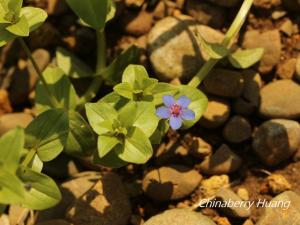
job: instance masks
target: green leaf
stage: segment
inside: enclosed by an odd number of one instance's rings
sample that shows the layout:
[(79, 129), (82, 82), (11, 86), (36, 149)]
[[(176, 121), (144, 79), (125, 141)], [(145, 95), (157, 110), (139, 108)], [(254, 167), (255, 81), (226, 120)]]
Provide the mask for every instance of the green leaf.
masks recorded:
[(208, 99), (207, 98), (199, 89), (191, 87), (187, 85), (182, 85), (181, 84), (179, 93), (177, 93), (175, 97), (178, 98), (181, 96), (185, 96), (189, 98), (191, 102), (189, 106), (187, 107), (190, 109), (195, 113), (195, 119), (191, 121), (184, 121), (184, 124), (183, 129), (185, 129), (189, 128), (195, 124), (201, 117), (205, 111), (207, 107), (208, 103)]
[(18, 167), (21, 155), (21, 152), (23, 148), (24, 144), (24, 130), (20, 128), (16, 128), (4, 134), (0, 139), (0, 144), (1, 148), (0, 155), (0, 163), (4, 164), (6, 169), (14, 173)]
[(241, 69), (245, 69), (250, 67), (256, 63), (262, 58), (264, 51), (264, 49), (262, 48), (257, 48), (253, 49), (241, 50), (240, 49), (233, 53), (228, 56), (228, 58), (231, 64), (236, 68)]
[[(77, 100), (77, 96), (74, 88), (71, 83), (69, 79), (60, 68), (56, 68), (48, 67), (43, 74), (46, 81), (49, 86), (50, 92), (57, 98), (58, 104), (57, 108), (63, 108), (67, 110), (76, 108)], [(49, 96), (43, 84), (40, 82), (36, 88), (36, 100), (35, 98), (37, 108), (39, 112), (42, 112), (52, 108), (52, 106), (48, 96)]]
[(130, 84), (134, 89), (142, 89), (143, 87), (143, 83), (145, 79), (149, 79), (148, 73), (144, 67), (140, 65), (129, 65), (125, 70), (122, 77), (122, 82), (126, 82)]
[(100, 158), (101, 158), (108, 154), (116, 145), (120, 143), (119, 139), (117, 137), (106, 135), (100, 135), (98, 138), (98, 153)]
[(63, 149), (66, 144), (69, 129), (68, 124), (68, 119), (66, 114), (63, 110), (59, 109), (51, 109), (41, 114), (29, 124), (25, 131), (26, 136), (25, 141), (25, 148), (30, 149), (35, 149), (40, 159), (44, 162), (50, 161), (55, 158), (61, 153)]
[(117, 85), (113, 88), (115, 92), (124, 97), (129, 99), (133, 99), (134, 97), (134, 95), (132, 87), (129, 83), (125, 82), (124, 82), (122, 83), (121, 83)]
[(216, 43), (210, 43), (206, 42), (206, 40), (198, 34), (197, 33), (197, 38), (200, 43), (202, 48), (204, 51), (210, 58), (215, 59), (221, 59), (228, 55), (229, 54), (229, 50), (224, 46), (220, 44)]
[(31, 33), (33, 31), (35, 30), (41, 26), (47, 18), (48, 17), (47, 13), (43, 10), (39, 8), (33, 7), (22, 7), (20, 15), (25, 17), (29, 25), (29, 29)]
[(150, 137), (153, 133), (157, 127), (159, 120), (159, 119), (156, 115), (156, 110), (154, 104), (150, 102), (132, 102), (134, 101), (130, 102), (122, 108), (119, 112), (119, 120), (123, 126), (128, 127), (134, 126), (139, 128), (144, 132), (147, 137)]
[(17, 36), (7, 31), (5, 28), (7, 25), (5, 24), (0, 24), (0, 47), (1, 47), (5, 45), (10, 41), (15, 40), (13, 39), (17, 38)]
[(89, 123), (95, 132), (100, 135), (103, 134), (107, 133), (107, 129), (101, 125), (101, 122), (106, 121), (106, 120), (112, 122), (116, 119), (118, 114), (116, 110), (110, 104), (103, 102), (98, 102), (96, 103), (88, 103), (85, 105), (87, 118), (88, 118)]
[(163, 103), (163, 96), (168, 95), (173, 95), (177, 92), (178, 92), (179, 87), (174, 85), (169, 84), (167, 83), (160, 82), (152, 89), (152, 93), (154, 97), (154, 103), (155, 105), (159, 105)]
[(37, 172), (41, 172), (43, 168), (43, 163), (39, 157), (38, 154), (35, 154), (33, 158), (29, 164), (28, 167), (33, 170)]
[(7, 4), (8, 10), (13, 12), (18, 16), (22, 7), (23, 3), (23, 0), (6, 0)]
[(85, 120), (78, 112), (72, 110), (68, 112), (69, 130), (67, 142), (67, 143), (64, 150), (65, 153), (75, 156), (86, 156), (91, 154), (96, 148), (96, 139), (92, 130), (88, 123)]
[(108, 0), (100, 0), (102, 1), (96, 0), (84, 0), (86, 1), (78, 0), (67, 0), (67, 2), (73, 11), (87, 24), (93, 28), (98, 31), (103, 29), (105, 25), (107, 14)]
[(130, 100), (121, 96), (117, 93), (116, 92), (112, 92), (108, 94), (99, 100), (101, 101), (99, 102), (104, 102), (109, 104), (114, 108), (117, 110), (121, 109), (123, 106), (127, 104)]
[(75, 79), (92, 77), (95, 73), (83, 62), (73, 54), (67, 50), (59, 47), (56, 51), (56, 60), (58, 65), (65, 73), (68, 76)]
[(124, 166), (128, 164), (128, 163), (120, 159), (117, 154), (115, 150), (111, 151), (102, 158), (99, 157), (98, 152), (96, 152), (94, 153), (93, 162), (96, 164), (100, 164), (107, 167), (114, 168), (119, 168)]
[(29, 168), (21, 167), (18, 172), (18, 175), (28, 189), (25, 193), (25, 198), (23, 202), (22, 200), (21, 206), (27, 208), (38, 210), (43, 210), (55, 206), (61, 199), (61, 194), (59, 189), (54, 181), (49, 177), (41, 173), (39, 173)]
[(124, 161), (132, 163), (141, 164), (146, 163), (151, 157), (153, 153), (152, 147), (150, 142), (148, 138), (141, 129), (140, 129), (136, 127), (132, 127), (129, 131), (128, 135), (126, 136), (124, 145), (117, 145), (116, 149), (115, 150), (119, 158), (123, 160)]
[(18, 204), (23, 201), (25, 194), (25, 189), (23, 188), (23, 184), (14, 173), (7, 171), (5, 167), (2, 165), (0, 165), (0, 203), (3, 204)]
[(115, 58), (111, 64), (102, 71), (101, 70), (101, 75), (108, 85), (115, 85), (121, 82), (124, 69), (131, 63), (135, 63), (138, 62), (139, 54), (140, 56), (140, 49), (133, 45), (126, 50), (122, 53), (116, 58)]
[(114, 1), (110, 0), (108, 2), (108, 8), (107, 12), (106, 21), (107, 22), (114, 18), (116, 11), (116, 5)]
[(6, 30), (15, 35), (23, 37), (29, 36), (30, 28), (29, 30), (29, 25), (27, 19), (26, 20), (25, 16), (21, 16), (17, 23), (13, 24), (10, 25), (5, 28)]

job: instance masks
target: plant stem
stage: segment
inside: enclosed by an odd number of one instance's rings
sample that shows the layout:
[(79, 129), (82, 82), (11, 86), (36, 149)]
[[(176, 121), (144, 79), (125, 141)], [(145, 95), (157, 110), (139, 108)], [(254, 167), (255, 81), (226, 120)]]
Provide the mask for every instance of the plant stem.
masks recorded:
[(78, 105), (80, 107), (87, 102), (88, 102), (94, 98), (99, 90), (103, 82), (103, 80), (101, 76), (99, 76), (100, 72), (106, 67), (106, 43), (105, 34), (104, 30), (102, 31), (97, 31), (97, 56), (96, 73), (97, 77), (95, 77), (88, 89), (85, 93), (80, 99)]
[[(245, 21), (247, 15), (252, 5), (253, 1), (254, 0), (244, 0), (244, 1), (235, 19), (229, 29), (225, 35), (222, 45), (226, 47), (226, 48), (230, 48), (232, 44), (232, 41), (239, 32), (241, 28)], [(207, 61), (191, 81), (190, 81), (188, 85), (192, 87), (198, 87), (204, 79), (218, 62), (219, 62), (220, 59), (212, 59), (212, 58)]]
[(48, 95), (50, 103), (51, 103), (52, 107), (54, 107), (58, 104), (56, 99), (52, 94), (46, 81), (34, 58), (33, 57), (30, 50), (25, 42), (22, 38), (18, 38), (19, 41), (25, 53), (31, 62), (35, 70), (39, 77), (39, 78), (44, 86), (45, 89)]
[(27, 154), (25, 158), (22, 163), (23, 166), (28, 166), (32, 160), (36, 153), (36, 150), (35, 149), (31, 149)]

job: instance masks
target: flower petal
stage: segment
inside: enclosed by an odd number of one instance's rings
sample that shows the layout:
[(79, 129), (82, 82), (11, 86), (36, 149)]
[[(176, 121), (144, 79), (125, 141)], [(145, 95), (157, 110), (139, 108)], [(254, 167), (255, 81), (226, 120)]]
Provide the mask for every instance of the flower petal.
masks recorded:
[(181, 117), (185, 120), (194, 120), (195, 118), (195, 114), (192, 110), (188, 109), (184, 109), (186, 110), (183, 110)]
[(182, 125), (182, 119), (180, 117), (176, 117), (172, 116), (170, 119), (170, 125), (173, 130), (175, 130), (179, 129)]
[(178, 99), (177, 104), (178, 104), (183, 108), (187, 108), (191, 102), (190, 99), (185, 96), (182, 96)]
[(171, 107), (175, 102), (174, 97), (170, 95), (166, 95), (164, 96), (163, 97), (163, 101), (164, 103), (167, 107)]
[(166, 119), (170, 118), (171, 114), (170, 110), (169, 109), (169, 108), (163, 106), (158, 108), (157, 107), (156, 114), (157, 116), (161, 118)]

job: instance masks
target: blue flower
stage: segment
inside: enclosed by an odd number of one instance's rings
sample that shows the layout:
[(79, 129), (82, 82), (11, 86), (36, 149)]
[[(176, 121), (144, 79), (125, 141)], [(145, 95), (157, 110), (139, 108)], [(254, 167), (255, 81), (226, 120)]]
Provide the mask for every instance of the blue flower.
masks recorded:
[(195, 113), (187, 107), (190, 105), (190, 99), (185, 96), (181, 96), (176, 102), (174, 98), (175, 97), (168, 95), (167, 95), (163, 97), (163, 101), (165, 106), (159, 107), (156, 112), (157, 116), (164, 119), (169, 119), (169, 122), (172, 129), (175, 130), (179, 129), (182, 126), (183, 120), (194, 120), (195, 118)]

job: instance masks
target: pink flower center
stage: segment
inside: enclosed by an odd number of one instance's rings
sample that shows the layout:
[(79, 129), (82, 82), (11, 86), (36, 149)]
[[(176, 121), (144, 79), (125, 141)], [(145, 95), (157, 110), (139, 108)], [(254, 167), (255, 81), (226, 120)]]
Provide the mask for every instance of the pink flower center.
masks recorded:
[(182, 107), (181, 106), (177, 104), (173, 104), (170, 109), (172, 116), (173, 116), (177, 117), (181, 115), (182, 111)]

